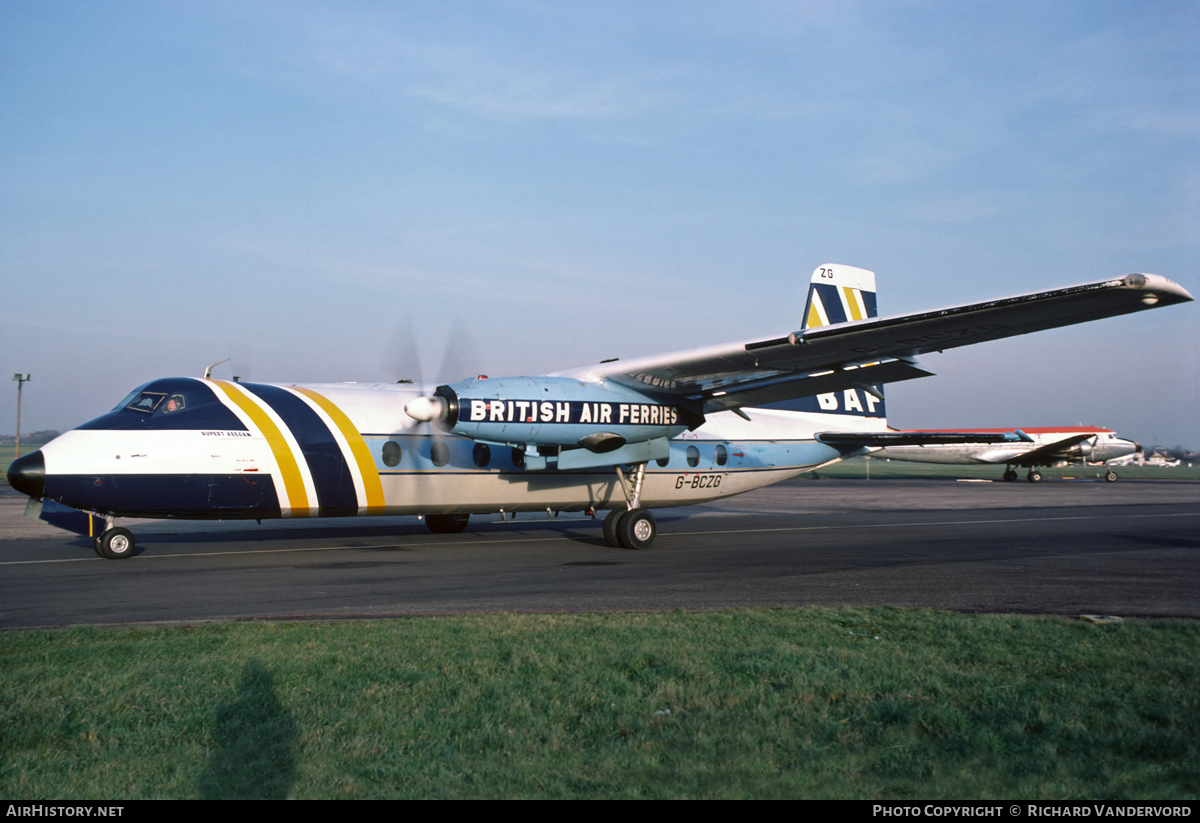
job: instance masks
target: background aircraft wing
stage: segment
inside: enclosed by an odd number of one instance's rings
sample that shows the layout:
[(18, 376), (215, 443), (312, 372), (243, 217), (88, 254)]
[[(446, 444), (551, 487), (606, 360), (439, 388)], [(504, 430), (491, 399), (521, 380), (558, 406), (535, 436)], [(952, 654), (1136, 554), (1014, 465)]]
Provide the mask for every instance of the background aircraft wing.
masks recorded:
[(863, 388), (931, 375), (911, 360), (921, 354), (1180, 303), (1194, 299), (1185, 289), (1165, 277), (1149, 274), (1132, 274), (1120, 278), (906, 315), (867, 319), (808, 329), (781, 336), (624, 361), (617, 361), (555, 373), (583, 380), (609, 380), (647, 392), (693, 400), (703, 414), (853, 388)]
[(965, 444), (1028, 443), (1034, 441), (1020, 429), (1008, 432), (986, 433), (965, 431), (923, 432), (890, 431), (878, 432), (825, 432), (814, 435), (818, 441), (835, 447), (852, 446), (857, 447)]
[(1089, 433), (1083, 433), (1069, 436), (1054, 442), (1044, 444), (1035, 449), (1017, 453), (1009, 452), (990, 456), (990, 462), (1001, 462), (1025, 465), (1046, 462), (1063, 457), (1068, 450), (1086, 440), (1090, 439), (1096, 435)]

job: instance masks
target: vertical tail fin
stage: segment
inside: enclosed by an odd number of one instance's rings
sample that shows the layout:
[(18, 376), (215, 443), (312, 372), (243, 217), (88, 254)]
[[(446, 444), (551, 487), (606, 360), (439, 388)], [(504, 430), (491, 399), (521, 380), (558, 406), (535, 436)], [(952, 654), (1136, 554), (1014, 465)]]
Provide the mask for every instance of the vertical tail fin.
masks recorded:
[[(876, 289), (874, 272), (841, 264), (826, 264), (817, 268), (813, 273), (804, 312), (802, 328), (808, 329), (877, 317)], [(851, 417), (876, 419), (875, 425), (886, 429), (886, 413), (882, 387), (864, 385), (833, 393), (767, 404), (763, 408), (768, 408), (840, 416), (830, 421)]]
[(841, 264), (826, 264), (816, 269), (812, 276), (804, 313), (802, 328), (807, 329), (870, 318), (877, 316), (875, 277), (874, 272)]

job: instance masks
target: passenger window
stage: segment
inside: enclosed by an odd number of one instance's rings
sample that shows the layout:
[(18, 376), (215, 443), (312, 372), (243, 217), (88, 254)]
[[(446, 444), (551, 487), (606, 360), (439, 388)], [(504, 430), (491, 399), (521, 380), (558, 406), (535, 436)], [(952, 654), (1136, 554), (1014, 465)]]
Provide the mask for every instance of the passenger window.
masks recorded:
[(389, 467), (394, 467), (398, 465), (402, 456), (402, 450), (399, 444), (394, 441), (388, 441), (383, 445), (382, 452), (382, 458), (385, 465)]
[(483, 468), (487, 466), (490, 462), (490, 449), (488, 445), (482, 443), (478, 443), (474, 446), (473, 453), (473, 460), (476, 466)]
[(449, 459), (449, 448), (446, 443), (439, 441), (435, 441), (431, 447), (431, 459), (435, 466), (442, 467), (448, 463)]
[(727, 464), (728, 454), (726, 447), (722, 445), (716, 445), (716, 462), (718, 466), (723, 466)]
[(689, 467), (695, 467), (698, 465), (700, 456), (698, 448), (694, 446), (688, 446), (686, 454), (687, 454), (687, 463)]
[(669, 463), (669, 455), (668, 457), (660, 458), (655, 461), (659, 467), (666, 467)]
[(523, 448), (513, 447), (511, 451), (512, 463), (518, 468), (524, 467), (525, 463), (525, 451)]

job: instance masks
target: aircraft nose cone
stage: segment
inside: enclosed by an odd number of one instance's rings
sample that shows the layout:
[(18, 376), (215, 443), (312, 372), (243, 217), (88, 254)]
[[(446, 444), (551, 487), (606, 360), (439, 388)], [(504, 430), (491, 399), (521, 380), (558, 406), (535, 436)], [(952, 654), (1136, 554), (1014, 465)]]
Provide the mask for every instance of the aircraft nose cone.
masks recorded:
[(45, 464), (44, 455), (38, 450), (12, 461), (7, 471), (7, 479), (12, 488), (28, 496), (39, 499), (43, 496), (45, 485)]

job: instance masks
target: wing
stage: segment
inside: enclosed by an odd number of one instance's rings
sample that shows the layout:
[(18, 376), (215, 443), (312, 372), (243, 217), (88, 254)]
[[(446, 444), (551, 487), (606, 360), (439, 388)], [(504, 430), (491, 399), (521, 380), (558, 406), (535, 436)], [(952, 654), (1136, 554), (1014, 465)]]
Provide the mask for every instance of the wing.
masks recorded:
[(1070, 436), (1054, 442), (1045, 444), (1035, 449), (1019, 453), (1005, 455), (1002, 459), (995, 459), (991, 462), (1003, 462), (1024, 465), (1035, 465), (1063, 458), (1066, 452), (1075, 446), (1095, 436), (1092, 432)]
[(786, 335), (569, 370), (554, 374), (586, 381), (610, 380), (636, 389), (696, 401), (702, 414), (853, 388), (864, 388), (931, 375), (911, 360), (917, 355), (1180, 303), (1194, 299), (1185, 289), (1165, 277), (1149, 274), (1131, 274), (1121, 278), (901, 316), (866, 319), (798, 331)]

